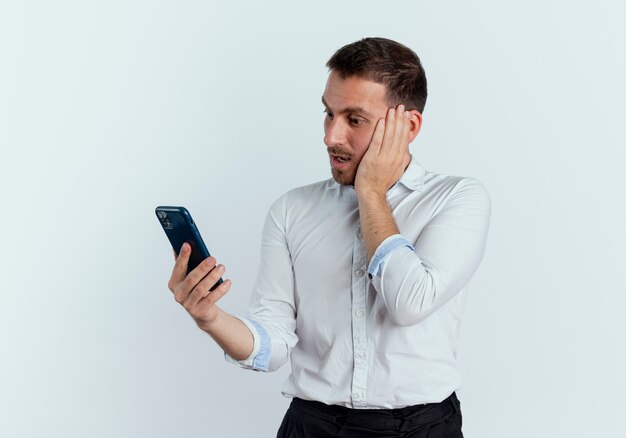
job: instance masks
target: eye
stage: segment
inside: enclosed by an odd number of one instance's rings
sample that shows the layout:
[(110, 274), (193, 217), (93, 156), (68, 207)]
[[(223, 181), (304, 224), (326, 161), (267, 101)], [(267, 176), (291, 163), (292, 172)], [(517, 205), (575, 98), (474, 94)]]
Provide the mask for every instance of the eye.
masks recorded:
[(359, 126), (363, 124), (364, 122), (364, 120), (356, 117), (349, 117), (349, 121), (351, 125), (355, 126)]
[(326, 108), (322, 111), (325, 113), (327, 118), (331, 119), (333, 118), (333, 114), (332, 113), (329, 109)]

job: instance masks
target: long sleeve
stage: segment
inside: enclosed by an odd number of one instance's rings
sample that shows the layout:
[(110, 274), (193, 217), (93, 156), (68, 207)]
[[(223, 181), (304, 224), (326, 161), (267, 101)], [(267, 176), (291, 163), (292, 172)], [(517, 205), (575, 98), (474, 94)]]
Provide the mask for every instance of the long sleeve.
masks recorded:
[[(391, 318), (398, 325), (407, 326), (417, 324), (450, 300), (467, 284), (479, 265), (484, 253), (490, 217), (490, 198), (484, 187), (476, 180), (469, 178), (460, 180), (443, 205), (433, 216), (421, 232), (414, 245), (414, 250), (407, 245), (399, 245), (391, 251), (387, 253), (376, 269), (378, 275), (371, 277), (374, 287), (382, 299)], [(372, 260), (380, 258), (375, 254)]]
[(286, 214), (284, 197), (274, 203), (268, 212), (263, 230), (261, 256), (258, 274), (249, 305), (247, 317), (242, 319), (252, 331), (254, 339), (254, 349), (250, 357), (241, 361), (235, 361), (228, 357), (226, 359), (243, 367), (263, 371), (275, 371), (287, 361), (290, 351), (298, 340), (295, 331), (296, 326), (293, 269), (291, 258), (287, 243), (285, 222)]

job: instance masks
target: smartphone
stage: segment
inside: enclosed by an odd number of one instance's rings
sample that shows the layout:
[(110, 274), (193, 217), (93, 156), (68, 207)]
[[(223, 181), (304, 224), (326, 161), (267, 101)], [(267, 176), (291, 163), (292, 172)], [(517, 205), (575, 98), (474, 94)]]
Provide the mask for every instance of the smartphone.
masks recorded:
[[(199, 231), (187, 209), (183, 207), (171, 206), (160, 206), (155, 209), (156, 215), (162, 226), (177, 256), (182, 246), (185, 242), (189, 243), (191, 247), (191, 255), (188, 263), (187, 274), (199, 265), (204, 260), (210, 256), (210, 254), (203, 240)], [(211, 291), (218, 287), (223, 281), (221, 277), (211, 289)]]

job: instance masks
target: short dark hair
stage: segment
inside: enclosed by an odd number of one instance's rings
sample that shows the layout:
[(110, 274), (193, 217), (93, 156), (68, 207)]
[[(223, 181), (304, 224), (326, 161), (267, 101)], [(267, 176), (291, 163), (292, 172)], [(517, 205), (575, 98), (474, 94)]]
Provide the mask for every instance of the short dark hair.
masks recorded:
[(425, 73), (419, 58), (416, 53), (407, 47), (393, 40), (382, 38), (365, 38), (359, 41), (346, 45), (335, 52), (326, 65), (330, 70), (339, 73), (343, 79), (354, 76), (385, 85), (386, 89), (387, 104), (391, 107), (402, 103), (409, 109), (415, 109), (421, 113), (424, 109), (427, 96), (427, 83)]

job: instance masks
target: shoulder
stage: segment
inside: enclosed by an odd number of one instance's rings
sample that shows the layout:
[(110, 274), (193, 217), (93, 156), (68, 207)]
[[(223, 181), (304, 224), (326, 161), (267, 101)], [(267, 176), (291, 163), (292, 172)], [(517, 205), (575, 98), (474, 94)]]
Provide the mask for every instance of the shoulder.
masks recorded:
[(330, 193), (338, 190), (337, 183), (331, 178), (291, 189), (280, 197), (290, 202), (295, 202), (309, 200), (313, 197), (318, 198), (326, 196)]
[(424, 190), (439, 198), (447, 204), (463, 205), (489, 211), (491, 204), (491, 199), (487, 189), (479, 180), (473, 177), (451, 175), (438, 173), (430, 171), (426, 171), (424, 177)]
[(485, 186), (477, 179), (473, 177), (464, 176), (460, 176), (438, 173), (431, 171), (425, 171), (424, 180), (424, 187), (427, 189), (445, 189), (457, 191), (463, 191), (475, 193), (484, 196), (488, 196), (488, 192)]
[(331, 178), (295, 188), (286, 192), (273, 202), (270, 208), (270, 213), (279, 214), (284, 217), (288, 211), (300, 210), (301, 211), (311, 208), (317, 205), (326, 198), (335, 196), (340, 189), (335, 181)]

